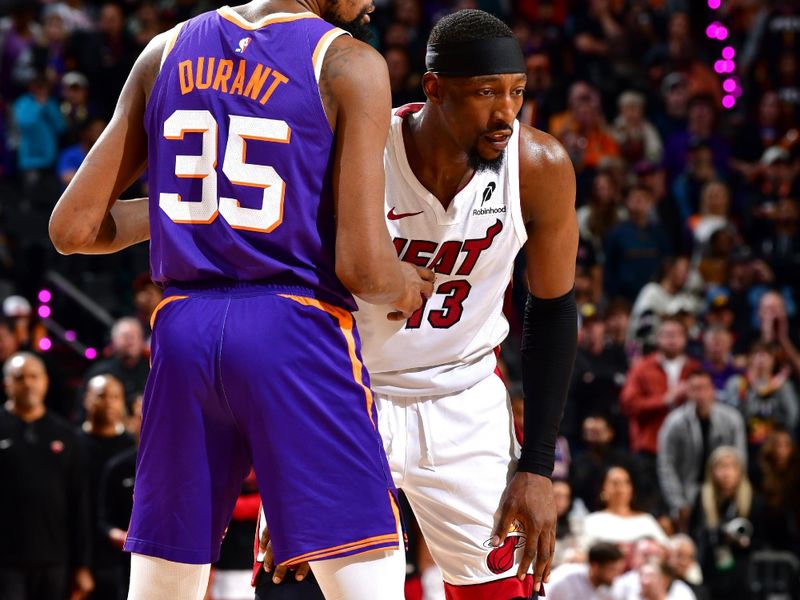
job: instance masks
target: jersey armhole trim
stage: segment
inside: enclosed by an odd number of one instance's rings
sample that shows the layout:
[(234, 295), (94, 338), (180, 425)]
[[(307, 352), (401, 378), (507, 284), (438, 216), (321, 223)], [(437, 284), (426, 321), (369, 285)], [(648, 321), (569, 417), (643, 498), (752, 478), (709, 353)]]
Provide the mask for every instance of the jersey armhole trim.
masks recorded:
[(334, 28), (323, 35), (318, 42), (312, 55), (312, 63), (316, 82), (319, 84), (321, 72), (325, 57), (330, 46), (335, 39), (342, 35), (350, 35), (349, 33), (339, 28)]
[(527, 232), (522, 213), (519, 168), (520, 161), (519, 154), (520, 140), (522, 125), (519, 121), (515, 121), (514, 126), (514, 131), (507, 151), (508, 155), (507, 166), (508, 164), (508, 185), (510, 189), (509, 199), (511, 199), (510, 206), (512, 221), (514, 225), (515, 233), (522, 247), (527, 242)]
[(177, 24), (169, 33), (168, 38), (163, 51), (160, 64), (160, 67), (163, 67), (165, 61), (169, 54), (172, 50), (176, 43), (183, 26), (186, 23), (182, 22)]

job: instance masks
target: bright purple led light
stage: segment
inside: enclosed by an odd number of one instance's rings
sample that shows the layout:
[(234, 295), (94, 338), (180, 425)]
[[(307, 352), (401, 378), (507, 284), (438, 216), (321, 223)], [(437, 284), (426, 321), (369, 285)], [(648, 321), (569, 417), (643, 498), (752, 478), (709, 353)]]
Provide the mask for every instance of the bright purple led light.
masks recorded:
[(729, 78), (723, 81), (722, 86), (724, 91), (728, 93), (733, 93), (736, 88), (736, 82), (733, 78)]
[(52, 342), (49, 338), (45, 337), (44, 337), (40, 339), (38, 344), (41, 351), (49, 351), (52, 347)]
[(714, 64), (714, 69), (718, 74), (722, 74), (725, 73), (726, 65), (726, 61), (722, 60), (717, 60)]
[(719, 9), (721, 5), (721, 0), (708, 0), (707, 4), (710, 9), (715, 10)]
[(52, 295), (50, 291), (45, 289), (44, 289), (39, 292), (38, 297), (39, 301), (42, 303), (47, 303), (52, 299)]
[(726, 72), (728, 73), (732, 73), (736, 70), (736, 65), (734, 61), (730, 60), (726, 60), (725, 63)]
[(736, 102), (736, 99), (731, 95), (725, 95), (722, 100), (722, 104), (724, 108), (729, 109), (733, 108)]
[(85, 357), (89, 360), (93, 360), (97, 357), (97, 353), (96, 349), (90, 347), (86, 349), (84, 353)]
[(716, 30), (716, 39), (722, 41), (728, 38), (728, 29), (724, 26), (720, 25)]
[(68, 341), (72, 342), (76, 340), (77, 338), (76, 332), (72, 330), (67, 330), (64, 335), (65, 339)]
[(735, 49), (731, 46), (726, 46), (722, 51), (722, 57), (727, 60), (732, 60), (735, 56)]
[(707, 26), (706, 33), (707, 37), (711, 39), (716, 39), (718, 30), (720, 26), (720, 22), (713, 22)]
[(49, 318), (51, 314), (51, 310), (49, 306), (45, 305), (42, 305), (38, 307), (38, 313), (39, 317), (44, 319)]

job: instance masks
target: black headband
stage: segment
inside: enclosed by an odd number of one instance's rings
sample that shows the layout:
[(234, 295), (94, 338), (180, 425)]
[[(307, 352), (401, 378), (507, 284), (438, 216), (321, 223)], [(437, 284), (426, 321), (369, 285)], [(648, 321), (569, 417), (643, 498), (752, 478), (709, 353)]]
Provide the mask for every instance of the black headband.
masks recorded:
[(518, 41), (513, 37), (497, 37), (466, 42), (434, 44), (427, 46), (426, 63), (427, 71), (447, 76), (458, 77), (469, 77), (500, 74), (525, 73), (526, 69), (525, 61)]

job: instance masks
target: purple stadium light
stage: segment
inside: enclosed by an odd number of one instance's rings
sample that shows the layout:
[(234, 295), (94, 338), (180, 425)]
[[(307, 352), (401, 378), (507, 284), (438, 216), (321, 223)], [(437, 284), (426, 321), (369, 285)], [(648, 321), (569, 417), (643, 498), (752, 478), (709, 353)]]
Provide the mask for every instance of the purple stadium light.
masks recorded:
[(42, 351), (49, 351), (52, 347), (52, 342), (49, 338), (45, 337), (44, 337), (39, 340), (39, 349)]
[(49, 306), (45, 305), (40, 305), (38, 308), (37, 312), (40, 318), (44, 319), (49, 318), (51, 314), (51, 310)]
[(49, 302), (52, 298), (52, 295), (50, 291), (46, 289), (41, 289), (38, 295), (38, 298), (40, 302), (45, 304)]
[(85, 349), (84, 356), (89, 360), (93, 360), (97, 357), (97, 353), (96, 349), (90, 347)]
[(719, 9), (721, 5), (721, 0), (708, 0), (707, 4), (710, 9), (715, 10)]
[(732, 60), (735, 56), (735, 49), (731, 46), (727, 46), (723, 48), (722, 53), (722, 57), (726, 60)]
[(722, 87), (724, 91), (728, 93), (733, 93), (737, 86), (736, 82), (733, 78), (729, 78), (723, 81)]
[(725, 95), (722, 100), (722, 104), (724, 108), (729, 109), (733, 108), (735, 106), (736, 100), (733, 95)]
[(75, 331), (71, 330), (67, 330), (64, 334), (65, 339), (68, 341), (72, 342), (76, 340), (77, 339), (77, 335)]
[(726, 27), (722, 25), (718, 26), (715, 33), (716, 33), (716, 39), (722, 41), (728, 38), (728, 32), (729, 34), (727, 27)]
[(711, 39), (716, 39), (718, 30), (720, 26), (720, 23), (715, 21), (708, 25), (706, 32), (707, 37)]

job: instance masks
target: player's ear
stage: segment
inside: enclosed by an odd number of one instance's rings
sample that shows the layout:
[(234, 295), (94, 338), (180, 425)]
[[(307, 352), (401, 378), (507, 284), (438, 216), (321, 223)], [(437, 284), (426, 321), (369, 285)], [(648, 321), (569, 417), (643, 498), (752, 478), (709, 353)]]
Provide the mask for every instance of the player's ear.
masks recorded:
[(424, 93), (429, 101), (434, 104), (441, 104), (443, 101), (444, 92), (443, 87), (444, 82), (438, 74), (427, 72), (423, 75), (422, 84)]

